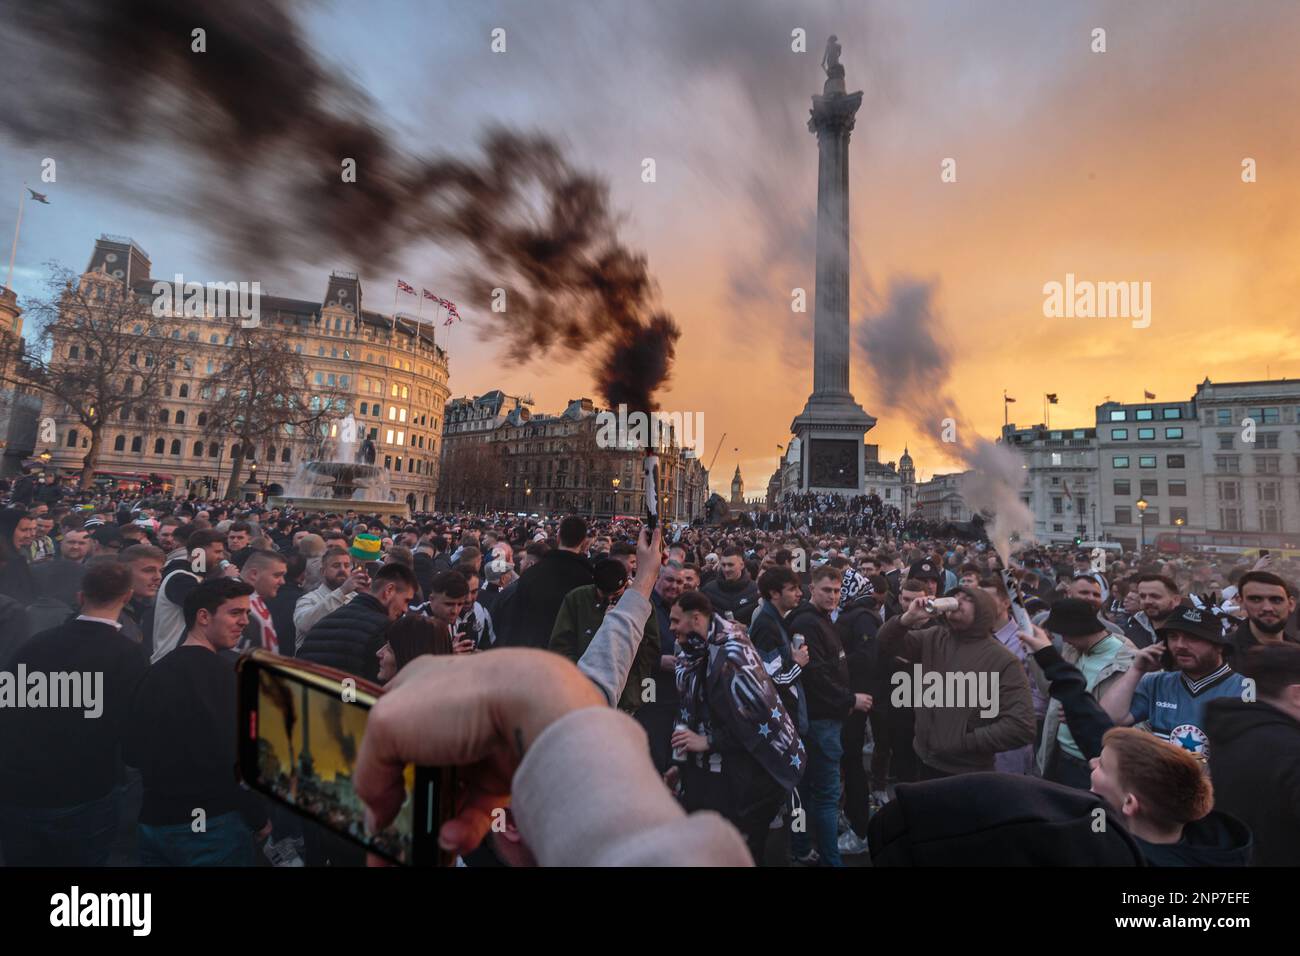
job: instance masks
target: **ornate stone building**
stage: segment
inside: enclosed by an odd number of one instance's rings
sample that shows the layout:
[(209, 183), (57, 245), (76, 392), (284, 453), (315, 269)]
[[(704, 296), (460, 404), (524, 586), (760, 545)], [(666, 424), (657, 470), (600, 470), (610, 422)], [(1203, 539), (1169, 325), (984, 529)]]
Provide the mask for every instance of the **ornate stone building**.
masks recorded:
[[(559, 415), (535, 414), (527, 407), (531, 402), (494, 391), (470, 400), (457, 400), (455, 423), (449, 416), (444, 434), (443, 482), (438, 505), (445, 509), (496, 510), (541, 514), (565, 511), (590, 516), (639, 515), (644, 512), (643, 448), (604, 448), (597, 440), (599, 410), (589, 398), (572, 399)], [(684, 521), (702, 516), (708, 489), (707, 472), (693, 450), (682, 448), (670, 440), (657, 450), (660, 460), (661, 515), (667, 520)], [(458, 426), (477, 420), (490, 423), (486, 429), (463, 429)]]
[[(361, 281), (354, 273), (334, 272), (329, 276), (324, 298), (320, 302), (265, 295), (259, 297), (261, 334), (282, 335), (308, 366), (308, 387), (343, 395), (339, 418), (353, 413), (361, 433), (377, 443), (376, 462), (388, 470), (390, 490), (417, 510), (432, 510), (437, 487), (445, 402), (449, 396), (447, 352), (435, 343), (433, 327), (408, 317), (386, 315), (364, 307)], [(174, 373), (164, 388), (163, 409), (153, 421), (125, 420), (107, 423), (97, 467), (98, 481), (129, 486), (157, 474), (166, 488), (182, 495), (191, 490), (224, 489), (234, 442), (202, 435), (206, 419), (200, 385), (207, 376), (220, 373), (239, 326), (240, 317), (182, 316), (177, 309), (178, 337), (184, 344)], [(104, 235), (97, 241), (85, 274), (118, 279), (152, 302), (154, 285), (148, 254), (130, 238)], [(244, 473), (270, 495), (284, 490), (317, 445), (308, 435), (290, 435), (257, 448)], [(88, 439), (66, 412), (47, 399), (44, 412), (58, 422), (57, 442), (35, 449), (50, 452), (53, 466), (66, 475), (80, 473)], [(79, 345), (72, 329), (56, 331), (53, 348), (74, 359)], [(172, 301), (179, 306), (185, 296), (177, 289)]]

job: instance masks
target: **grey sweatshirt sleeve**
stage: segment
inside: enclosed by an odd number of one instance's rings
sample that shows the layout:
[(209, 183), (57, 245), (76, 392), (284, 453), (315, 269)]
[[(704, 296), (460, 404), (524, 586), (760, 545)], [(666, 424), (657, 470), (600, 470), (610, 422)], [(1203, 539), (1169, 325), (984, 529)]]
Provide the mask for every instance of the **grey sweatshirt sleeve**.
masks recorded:
[(595, 683), (602, 692), (610, 706), (616, 706), (621, 696), (642, 639), (647, 620), (653, 609), (650, 601), (638, 592), (627, 590), (619, 599), (617, 604), (608, 609), (590, 644), (577, 663), (579, 670)]
[(645, 733), (633, 719), (614, 709), (590, 707), (572, 712), (550, 725), (529, 749), (513, 778), (511, 805), (524, 840), (541, 866), (749, 866), (753, 864), (744, 840), (733, 826), (714, 812), (685, 813), (662, 782), (651, 761)]

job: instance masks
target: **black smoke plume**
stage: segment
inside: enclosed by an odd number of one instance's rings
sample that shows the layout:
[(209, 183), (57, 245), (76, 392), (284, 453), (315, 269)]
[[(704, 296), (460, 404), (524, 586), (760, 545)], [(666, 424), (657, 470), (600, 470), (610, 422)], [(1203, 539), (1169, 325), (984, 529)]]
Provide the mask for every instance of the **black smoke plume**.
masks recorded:
[[(40, 0), (0, 0), (7, 29), (0, 34), (0, 59), (13, 75), (0, 86), (0, 129), (21, 143), (60, 147), (102, 162), (127, 162), (141, 147), (177, 149), (196, 180), (186, 195), (154, 197), (174, 209), (178, 201), (220, 237), (227, 255), (244, 268), (341, 258), (372, 270), (417, 242), (454, 243), (474, 254), (462, 277), (475, 312), (487, 317), (512, 360), (533, 359), (554, 349), (590, 356), (606, 402), (655, 409), (653, 394), (669, 377), (678, 327), (656, 307), (657, 291), (644, 256), (621, 244), (606, 182), (570, 166), (557, 142), (544, 135), (490, 128), (481, 138), (481, 158), (409, 157), (368, 117), (377, 111), (361, 90), (315, 55), (296, 18), (302, 3), (294, 0)], [(505, 312), (488, 309), (495, 289), (506, 290)], [(356, 182), (342, 182), (342, 161), (356, 160)], [(206, 53), (192, 51), (194, 28), (205, 29)]]

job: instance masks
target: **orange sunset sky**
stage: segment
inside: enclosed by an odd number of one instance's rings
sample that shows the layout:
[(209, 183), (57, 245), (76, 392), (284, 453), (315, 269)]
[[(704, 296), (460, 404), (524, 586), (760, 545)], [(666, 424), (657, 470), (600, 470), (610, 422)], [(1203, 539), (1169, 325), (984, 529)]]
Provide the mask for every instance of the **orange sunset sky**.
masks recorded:
[[(989, 438), (1002, 426), (1002, 390), (1017, 398), (1010, 417), (1021, 426), (1041, 421), (1043, 392), (1059, 393), (1053, 425), (1089, 426), (1103, 398), (1186, 400), (1200, 381), (1300, 376), (1300, 185), (1296, 106), (1300, 99), (1300, 4), (1285, 2), (787, 2), (702, 0), (654, 3), (620, 2), (332, 5), (310, 10), (305, 29), (316, 52), (366, 90), (405, 149), (469, 150), (483, 125), (497, 122), (545, 131), (566, 142), (572, 162), (607, 179), (627, 244), (646, 252), (665, 307), (683, 328), (671, 384), (659, 395), (663, 409), (705, 413), (705, 463), (727, 433), (710, 480), (724, 494), (739, 463), (750, 495), (761, 493), (810, 389), (817, 147), (805, 125), (827, 34), (839, 34), (849, 89), (865, 91), (850, 152), (854, 327), (883, 311), (891, 282), (907, 279), (933, 283), (933, 318), (954, 355), (949, 389), (963, 418)], [(163, 150), (110, 172), (69, 161), (50, 206), (26, 219), (15, 287), (34, 295), (48, 258), (81, 268), (99, 231), (132, 235), (151, 251), (155, 274), (227, 280), (233, 256), (202, 224), (181, 222), (165, 202), (139, 203), (138, 191), (180, 189), (200, 173)], [(596, 395), (584, 356), (542, 356), (522, 366), (502, 360), (479, 304), (466, 302), (449, 340), (453, 397), (497, 389), (534, 395), (537, 411), (559, 412), (568, 398)], [(1151, 325), (1134, 330), (1127, 319), (1047, 319), (1042, 286), (1069, 273), (1086, 280), (1151, 282)], [(857, 398), (880, 422), (868, 437), (888, 462), (909, 444), (921, 477), (957, 468), (937, 440), (941, 408), (929, 432), (906, 420), (876, 388), (863, 355), (854, 353), (851, 384)], [(453, 254), (431, 240), (362, 275), (367, 307), (388, 312), (396, 277), (455, 298)], [(267, 291), (320, 299), (328, 270), (350, 266), (324, 256), (261, 279)], [(0, 180), (17, 188), (41, 150), (0, 142)], [(508, 30), (508, 52), (493, 56), (487, 39), (494, 26)], [(792, 314), (789, 295), (796, 285), (809, 289), (809, 312)], [(957, 182), (940, 182), (940, 163), (955, 158)], [(790, 51), (795, 28), (806, 29), (808, 53)], [(1256, 160), (1258, 182), (1242, 183), (1245, 158)], [(1094, 28), (1106, 30), (1106, 53), (1092, 52)], [(640, 179), (646, 157), (656, 160), (656, 182)]]

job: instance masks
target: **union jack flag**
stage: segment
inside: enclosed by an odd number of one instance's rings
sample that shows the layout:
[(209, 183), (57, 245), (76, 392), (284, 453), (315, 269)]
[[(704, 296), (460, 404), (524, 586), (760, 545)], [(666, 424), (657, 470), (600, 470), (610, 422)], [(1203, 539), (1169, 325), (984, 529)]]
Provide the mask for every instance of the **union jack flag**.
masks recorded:
[(411, 285), (399, 279), (397, 281), (397, 288), (403, 292), (414, 295), (415, 291)]
[(448, 315), (444, 323), (445, 326), (449, 326), (455, 321), (460, 321), (463, 319), (453, 303), (445, 302), (448, 309)]
[(440, 302), (439, 298), (427, 289), (422, 289), (423, 297), (425, 299), (432, 300), (430, 301)]

